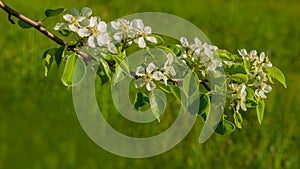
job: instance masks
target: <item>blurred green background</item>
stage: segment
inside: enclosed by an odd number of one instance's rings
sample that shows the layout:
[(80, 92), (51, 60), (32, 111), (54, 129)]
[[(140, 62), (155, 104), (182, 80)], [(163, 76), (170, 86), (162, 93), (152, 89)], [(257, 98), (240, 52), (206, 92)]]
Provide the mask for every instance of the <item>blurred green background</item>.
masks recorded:
[(288, 90), (279, 85), (273, 86), (273, 92), (268, 96), (264, 120), (261, 126), (257, 122), (255, 111), (251, 111), (244, 115), (244, 121), (243, 128), (228, 136), (213, 135), (204, 145), (197, 142), (201, 126), (195, 126), (188, 136), (178, 145), (171, 150), (158, 156), (144, 159), (132, 159), (116, 156), (98, 147), (83, 131), (78, 121), (73, 107), (71, 91), (62, 85), (60, 81), (59, 71), (54, 68), (50, 72), (49, 77), (44, 78), (42, 55), (44, 50), (57, 45), (33, 29), (24, 30), (8, 22), (6, 13), (0, 10), (0, 155), (0, 169), (48, 169), (60, 168), (64, 169), (129, 168), (226, 168), (300, 168), (300, 143), (299, 110), (300, 98), (298, 94), (300, 90), (300, 46), (299, 42), (300, 38), (300, 0), (283, 1), (267, 0), (262, 1), (256, 0), (248, 1), (234, 0), (230, 1), (212, 0), (200, 0), (180, 1), (166, 0), (162, 1), (100, 0), (66, 0), (62, 1), (56, 0), (49, 1), (35, 0), (28, 1), (14, 0), (5, 0), (7, 4), (32, 18), (41, 19), (45, 9), (63, 7), (67, 8), (88, 6), (92, 8), (95, 15), (101, 16), (103, 20), (109, 21), (125, 15), (138, 12), (155, 11), (173, 14), (188, 20), (196, 25), (209, 37), (213, 44), (233, 52), (240, 48), (255, 49), (268, 52), (273, 63), (285, 72), (287, 78)]

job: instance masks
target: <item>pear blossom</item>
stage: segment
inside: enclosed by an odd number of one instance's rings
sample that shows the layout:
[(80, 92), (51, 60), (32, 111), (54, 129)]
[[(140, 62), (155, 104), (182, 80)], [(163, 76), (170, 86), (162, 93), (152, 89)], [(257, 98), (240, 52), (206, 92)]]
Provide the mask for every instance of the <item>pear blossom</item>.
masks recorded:
[(134, 38), (136, 36), (136, 32), (133, 30), (129, 20), (123, 19), (117, 19), (116, 21), (112, 21), (111, 24), (112, 27), (115, 32), (113, 36), (116, 41), (120, 42), (124, 39), (129, 38)]
[(181, 56), (185, 59), (187, 55), (191, 55), (191, 61), (199, 61), (207, 67), (207, 70), (215, 72), (217, 68), (222, 66), (222, 62), (216, 58), (216, 57), (214, 53), (218, 48), (215, 46), (204, 43), (198, 38), (194, 38), (194, 43), (190, 44), (189, 43), (186, 37), (181, 37), (180, 40), (182, 47), (185, 48), (187, 53), (182, 54), (186, 56)]
[(59, 23), (53, 28), (56, 30), (62, 30), (68, 27), (71, 31), (76, 32), (77, 32), (80, 37), (88, 37), (91, 33), (91, 31), (86, 27), (90, 25), (90, 21), (89, 19), (92, 14), (92, 10), (90, 8), (86, 7), (84, 7), (83, 9), (82, 7), (81, 14), (77, 9), (73, 8), (70, 10), (70, 14), (66, 14), (63, 16), (64, 20), (68, 22), (69, 23)]
[(246, 85), (244, 83), (240, 84), (231, 83), (230, 85), (229, 83), (229, 86), (233, 93), (231, 94), (231, 98), (235, 100), (237, 100), (236, 110), (238, 113), (241, 108), (243, 111), (247, 111), (247, 108), (245, 102), (246, 104), (246, 98), (247, 94), (246, 89)]
[(135, 73), (136, 73), (136, 76), (141, 77), (143, 77), (136, 80), (135, 80), (134, 84), (135, 88), (140, 88), (146, 85), (146, 89), (149, 91), (151, 91), (155, 89), (156, 87), (155, 83), (152, 81), (154, 80), (158, 81), (163, 79), (164, 76), (162, 72), (158, 71), (154, 63), (150, 63), (145, 70), (144, 67), (140, 66), (137, 69)]
[(153, 43), (157, 43), (157, 41), (155, 37), (150, 35), (152, 31), (151, 27), (147, 26), (144, 26), (144, 25), (141, 19), (134, 19), (133, 21), (132, 19), (131, 26), (133, 30), (135, 30), (138, 35), (140, 35), (141, 36), (134, 40), (135, 44), (136, 42), (140, 48), (144, 48), (146, 47), (146, 43), (145, 40), (147, 40)]
[(255, 94), (260, 97), (264, 99), (267, 98), (265, 94), (271, 92), (272, 91), (272, 87), (270, 85), (264, 84), (261, 86), (261, 88), (255, 90)]
[(167, 54), (167, 59), (165, 63), (164, 62), (164, 66), (163, 68), (164, 72), (163, 74), (164, 76), (162, 78), (166, 86), (167, 84), (168, 76), (175, 76), (176, 74), (176, 72), (173, 66), (174, 59), (172, 54), (170, 53)]

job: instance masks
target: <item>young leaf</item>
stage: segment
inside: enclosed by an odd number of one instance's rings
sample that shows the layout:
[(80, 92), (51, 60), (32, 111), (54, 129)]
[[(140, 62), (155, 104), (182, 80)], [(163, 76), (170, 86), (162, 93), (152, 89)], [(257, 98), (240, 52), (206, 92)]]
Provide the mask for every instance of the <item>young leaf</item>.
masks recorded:
[(250, 64), (249, 60), (244, 59), (243, 62), (246, 73), (249, 73), (250, 71)]
[(45, 12), (45, 16), (47, 17), (51, 17), (56, 16), (66, 11), (67, 10), (63, 8), (60, 8), (56, 9), (52, 10), (54, 9), (47, 9)]
[(105, 73), (109, 80), (111, 80), (111, 77), (112, 73), (108, 64), (105, 60), (101, 58), (100, 61), (104, 69)]
[(73, 71), (72, 86), (75, 86), (79, 84), (84, 78), (86, 74), (86, 66), (84, 61), (81, 57), (77, 57), (74, 69)]
[(254, 89), (252, 89), (249, 87), (247, 87), (246, 90), (247, 93), (246, 98), (246, 107), (251, 108), (251, 107), (255, 107), (257, 106), (257, 102), (254, 96), (255, 96), (255, 94), (253, 90)]
[(73, 54), (68, 57), (65, 67), (64, 66), (64, 70), (61, 78), (62, 83), (66, 86), (68, 87), (72, 86), (73, 74), (74, 69), (77, 56), (75, 55), (77, 54)]
[(207, 95), (205, 94), (200, 96), (200, 101), (199, 112), (198, 114), (200, 115), (204, 113), (207, 113), (208, 114), (210, 110), (210, 97)]
[(198, 86), (197, 80), (198, 82), (198, 78), (197, 75), (192, 73), (193, 72), (189, 72), (185, 77), (183, 81), (183, 89), (187, 96), (191, 95), (197, 91), (196, 89), (197, 89), (199, 85)]
[(180, 56), (182, 52), (181, 51), (181, 50), (178, 46), (174, 45), (169, 45), (167, 46), (170, 50), (174, 51), (173, 52), (176, 56)]
[(178, 86), (174, 85), (169, 85), (171, 91), (176, 99), (180, 102), (181, 100), (181, 95), (180, 88)]
[(247, 75), (241, 74), (242, 73), (239, 73), (231, 75), (231, 79), (238, 83), (245, 83), (249, 80), (248, 79)]
[(161, 91), (156, 89), (151, 92), (149, 97), (151, 109), (154, 116), (158, 121), (159, 123), (160, 121), (160, 117), (163, 112), (164, 112), (166, 103), (166, 99), (165, 94)]
[(18, 24), (21, 28), (26, 29), (28, 29), (32, 27), (32, 26), (25, 22), (21, 20), (18, 20)]
[(282, 71), (276, 67), (268, 67), (270, 68), (266, 68), (267, 74), (268, 72), (268, 75), (274, 78), (280, 82), (286, 89), (287, 87), (285, 77)]
[(138, 92), (135, 99), (134, 108), (138, 110), (139, 110), (143, 107), (149, 105), (150, 102), (148, 96), (145, 94), (141, 92)]
[(52, 65), (54, 59), (53, 59), (55, 55), (55, 53), (57, 49), (58, 48), (51, 48), (53, 49), (49, 49), (45, 51), (42, 58), (45, 59), (45, 71), (44, 73), (45, 77), (47, 76), (50, 69)]
[(51, 55), (47, 55), (45, 59), (45, 73), (44, 74), (46, 78), (51, 67), (53, 61), (53, 57)]
[(259, 124), (261, 124), (261, 123), (263, 119), (265, 106), (265, 102), (263, 100), (259, 100), (258, 103), (257, 108), (256, 106), (257, 116)]
[(242, 124), (243, 120), (241, 114), (239, 112), (235, 111), (234, 112), (234, 116), (233, 114), (234, 120), (234, 122), (237, 127), (241, 129), (242, 128)]
[(67, 29), (64, 29), (58, 32), (63, 36), (65, 36), (65, 37), (70, 35), (72, 32), (71, 31)]
[(227, 51), (225, 50), (217, 50), (216, 52), (218, 57), (222, 60), (225, 61), (234, 61), (236, 57), (237, 56), (233, 55)]
[(64, 45), (60, 47), (56, 50), (55, 56), (55, 60), (58, 67), (59, 67), (62, 60), (63, 57), (64, 59), (64, 53), (66, 49), (67, 46)]
[(224, 120), (220, 121), (216, 129), (215, 130), (218, 134), (225, 135), (231, 134), (234, 130), (235, 132), (235, 125), (231, 122), (227, 120)]

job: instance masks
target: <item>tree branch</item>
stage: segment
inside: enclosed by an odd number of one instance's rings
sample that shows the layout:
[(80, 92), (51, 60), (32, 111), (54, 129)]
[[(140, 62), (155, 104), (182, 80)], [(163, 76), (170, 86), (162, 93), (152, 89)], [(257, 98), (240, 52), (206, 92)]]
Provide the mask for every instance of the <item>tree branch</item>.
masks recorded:
[[(67, 43), (58, 37), (53, 34), (45, 28), (43, 27), (41, 22), (39, 21), (35, 21), (29, 18), (13, 9), (8, 6), (1, 0), (0, 1), (0, 6), (8, 15), (8, 19), (12, 24), (16, 24), (15, 23), (11, 18), (11, 16), (13, 16), (28, 24), (46, 36), (55, 42), (60, 45), (67, 45)], [(68, 50), (71, 51), (72, 51), (85, 58), (88, 58), (88, 54), (77, 49), (76, 46), (72, 45), (73, 46), (68, 46)], [(167, 81), (170, 81), (174, 83), (174, 84), (178, 84), (179, 82), (183, 82), (183, 79), (179, 78), (171, 78)], [(199, 83), (203, 85), (206, 89), (210, 91), (211, 90), (209, 86), (205, 83), (206, 81), (199, 80)], [(138, 78), (135, 74), (134, 72), (130, 72), (132, 76)]]
[[(0, 1), (0, 7), (8, 14), (8, 18), (9, 20), (12, 24), (16, 24), (15, 23), (11, 18), (11, 16), (13, 16), (28, 24), (46, 36), (55, 42), (60, 45), (67, 45), (67, 43), (58, 37), (53, 34), (45, 28), (43, 27), (41, 22), (39, 21), (35, 21), (29, 18), (13, 9), (8, 6), (1, 0)], [(88, 56), (87, 54), (81, 51), (74, 46), (68, 46), (68, 50), (71, 51), (75, 52), (81, 56), (87, 58)]]

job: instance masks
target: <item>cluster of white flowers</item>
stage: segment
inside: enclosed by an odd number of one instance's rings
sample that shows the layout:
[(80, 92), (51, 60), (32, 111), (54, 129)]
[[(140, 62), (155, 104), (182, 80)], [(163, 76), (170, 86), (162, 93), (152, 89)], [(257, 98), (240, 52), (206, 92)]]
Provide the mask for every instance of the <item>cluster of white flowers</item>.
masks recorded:
[(146, 47), (146, 43), (145, 40), (149, 41), (153, 43), (157, 43), (157, 41), (155, 37), (150, 34), (152, 34), (152, 30), (151, 27), (147, 26), (146, 27), (141, 19), (134, 19), (131, 21), (129, 21), (125, 19), (119, 19), (115, 21), (110, 22), (114, 31), (115, 32), (113, 36), (116, 41), (121, 42), (129, 40), (129, 41), (128, 44), (129, 43), (133, 42), (131, 41), (130, 40), (134, 39), (134, 42), (137, 43), (140, 48), (144, 48)]
[(243, 84), (238, 84), (233, 83), (229, 84), (229, 87), (232, 91), (231, 98), (235, 100), (237, 100), (236, 109), (236, 110), (238, 113), (241, 108), (243, 111), (247, 111), (246, 102), (246, 98), (247, 94), (246, 89), (246, 84), (242, 83)]
[[(197, 38), (194, 39), (194, 43), (190, 44), (189, 43), (187, 39), (188, 38), (182, 37), (180, 38), (181, 46), (182, 47), (184, 52), (183, 51), (182, 57), (184, 60), (187, 59), (191, 59), (191, 61), (195, 62), (199, 61), (207, 67), (207, 70), (215, 72), (217, 68), (222, 66), (222, 62), (218, 59), (216, 57), (215, 52), (218, 48), (215, 46), (207, 44), (202, 42)], [(204, 74), (203, 71), (202, 74)]]
[(155, 89), (156, 87), (156, 85), (154, 81), (159, 81), (163, 80), (164, 84), (167, 85), (167, 82), (169, 78), (176, 75), (176, 72), (173, 66), (174, 58), (172, 54), (168, 53), (167, 56), (167, 60), (165, 63), (163, 68), (159, 68), (153, 63), (152, 62), (148, 65), (146, 69), (144, 67), (140, 66), (138, 67), (136, 71), (136, 76), (139, 78), (134, 82), (135, 88), (140, 88), (146, 85), (146, 89), (149, 91), (151, 91)]
[(113, 53), (117, 53), (117, 49), (112, 40), (107, 30), (107, 26), (106, 22), (102, 21), (100, 17), (94, 16), (92, 16), (92, 11), (91, 9), (87, 7), (83, 7), (80, 13), (77, 9), (73, 8), (70, 10), (70, 14), (66, 14), (63, 16), (64, 20), (68, 23), (58, 23), (54, 28), (54, 29), (59, 31), (67, 28), (73, 32), (75, 32), (82, 38), (88, 38), (87, 43), (88, 46), (92, 48), (99, 47), (103, 47), (107, 48), (109, 52)]
[(70, 10), (70, 14), (65, 14), (63, 17), (66, 22), (62, 23), (57, 23), (54, 29), (60, 31), (65, 29), (69, 29), (70, 31), (75, 32), (82, 38), (87, 38), (87, 45), (92, 48), (98, 47), (102, 47), (106, 48), (110, 52), (116, 54), (118, 53), (116, 43), (120, 42), (129, 41), (126, 43), (131, 44), (133, 40), (141, 48), (145, 48), (146, 44), (145, 40), (149, 41), (153, 43), (158, 43), (155, 37), (151, 35), (151, 27), (145, 26), (141, 19), (135, 19), (131, 21), (124, 19), (120, 19), (111, 22), (112, 31), (108, 31), (107, 24), (106, 22), (102, 21), (100, 17), (96, 16), (92, 16), (92, 10), (87, 7), (83, 7), (80, 13), (77, 9), (73, 8)]
[(259, 57), (258, 54), (256, 50), (253, 50), (248, 54), (246, 50), (244, 49), (240, 49), (242, 50), (238, 50), (239, 54), (244, 58), (242, 59), (249, 61), (251, 66), (250, 69), (249, 80), (254, 80), (254, 84), (257, 89), (255, 90), (255, 94), (260, 97), (262, 98), (266, 98), (266, 96), (265, 94), (270, 92), (272, 91), (272, 87), (266, 83), (268, 82), (267, 73), (263, 70), (266, 68), (272, 67), (272, 64), (269, 59), (265, 54), (264, 52), (260, 53)]

